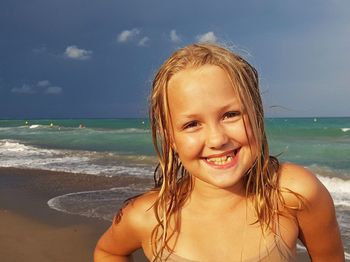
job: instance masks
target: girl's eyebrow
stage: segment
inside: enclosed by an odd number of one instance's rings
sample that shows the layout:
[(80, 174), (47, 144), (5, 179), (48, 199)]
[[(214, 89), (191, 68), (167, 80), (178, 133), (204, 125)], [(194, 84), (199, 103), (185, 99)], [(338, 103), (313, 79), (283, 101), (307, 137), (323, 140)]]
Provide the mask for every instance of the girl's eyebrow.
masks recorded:
[(233, 100), (220, 108), (220, 111), (232, 110), (235, 109), (233, 110), (241, 109), (241, 104), (238, 99), (231, 99)]

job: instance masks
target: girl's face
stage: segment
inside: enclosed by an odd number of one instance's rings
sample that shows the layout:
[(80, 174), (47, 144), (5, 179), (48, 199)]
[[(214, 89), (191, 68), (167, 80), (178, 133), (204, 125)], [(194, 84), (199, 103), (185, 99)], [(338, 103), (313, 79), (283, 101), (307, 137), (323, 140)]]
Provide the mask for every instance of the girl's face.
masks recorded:
[(245, 130), (243, 119), (247, 120), (246, 114), (242, 111), (242, 107), (238, 97), (226, 72), (218, 66), (206, 65), (199, 68), (182, 70), (174, 75), (168, 83), (168, 96), (172, 127), (173, 147), (178, 154), (183, 165), (195, 180), (195, 186), (202, 185), (218, 188), (242, 190), (242, 178), (246, 172), (252, 165), (255, 159), (254, 146), (250, 147), (248, 139), (252, 137), (249, 125)]

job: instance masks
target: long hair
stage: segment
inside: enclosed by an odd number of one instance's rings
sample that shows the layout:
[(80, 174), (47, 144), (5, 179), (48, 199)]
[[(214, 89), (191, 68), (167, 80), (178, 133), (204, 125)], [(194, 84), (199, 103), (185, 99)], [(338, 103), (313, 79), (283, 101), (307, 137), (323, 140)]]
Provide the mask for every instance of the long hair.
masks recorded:
[(150, 118), (152, 129), (153, 142), (159, 161), (159, 165), (155, 172), (155, 182), (159, 192), (158, 197), (154, 205), (154, 210), (158, 225), (153, 229), (151, 240), (153, 256), (155, 261), (161, 258), (165, 248), (169, 249), (168, 242), (175, 232), (169, 232), (169, 224), (171, 219), (177, 224), (179, 211), (184, 204), (192, 189), (192, 183), (188, 173), (179, 160), (177, 155), (171, 145), (171, 122), (168, 103), (168, 84), (173, 75), (188, 68), (198, 68), (205, 65), (216, 65), (225, 71), (231, 80), (233, 88), (239, 99), (243, 109), (247, 115), (247, 122), (244, 122), (245, 128), (250, 127), (252, 134), (249, 144), (256, 150), (257, 154), (255, 161), (244, 177), (244, 183), (246, 191), (246, 195), (252, 198), (257, 217), (257, 222), (261, 223), (262, 229), (272, 228), (272, 219), (278, 210), (275, 198), (281, 199), (281, 193), (278, 187), (278, 177), (276, 173), (279, 167), (278, 159), (269, 155), (269, 149), (265, 132), (263, 107), (259, 89), (259, 83), (257, 71), (244, 59), (228, 49), (215, 44), (204, 43), (189, 45), (173, 53), (162, 65), (154, 78), (150, 100)]

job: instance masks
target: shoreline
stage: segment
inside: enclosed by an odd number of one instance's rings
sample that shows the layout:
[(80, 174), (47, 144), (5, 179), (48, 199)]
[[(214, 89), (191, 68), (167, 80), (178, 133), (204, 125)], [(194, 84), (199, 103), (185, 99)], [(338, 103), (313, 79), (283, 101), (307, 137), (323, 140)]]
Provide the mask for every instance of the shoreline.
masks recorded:
[[(52, 209), (47, 205), (47, 201), (51, 198), (69, 193), (83, 191), (108, 189), (117, 186), (123, 186), (134, 183), (149, 183), (150, 179), (129, 176), (121, 177), (108, 177), (41, 170), (35, 170), (12, 168), (0, 168), (0, 253), (2, 257), (6, 257), (6, 261), (26, 261), (30, 262), (39, 261), (93, 261), (93, 250), (99, 238), (112, 223), (98, 218), (92, 218), (69, 214)], [(146, 261), (141, 250), (134, 254), (134, 261)]]

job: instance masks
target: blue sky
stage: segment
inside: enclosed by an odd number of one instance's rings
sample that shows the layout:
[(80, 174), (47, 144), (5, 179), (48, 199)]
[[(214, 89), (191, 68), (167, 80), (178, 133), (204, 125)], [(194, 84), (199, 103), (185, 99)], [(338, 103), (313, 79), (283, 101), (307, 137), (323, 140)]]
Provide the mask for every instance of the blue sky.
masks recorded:
[(214, 41), (228, 44), (252, 63), (259, 70), (266, 116), (350, 116), (350, 14), (350, 0), (272, 1), (235, 1), (181, 0), (175, 1), (153, 0), (142, 1), (100, 0), (0, 0), (0, 118), (65, 118), (94, 117), (147, 117), (147, 100), (153, 75), (162, 62), (177, 48), (201, 40)]

